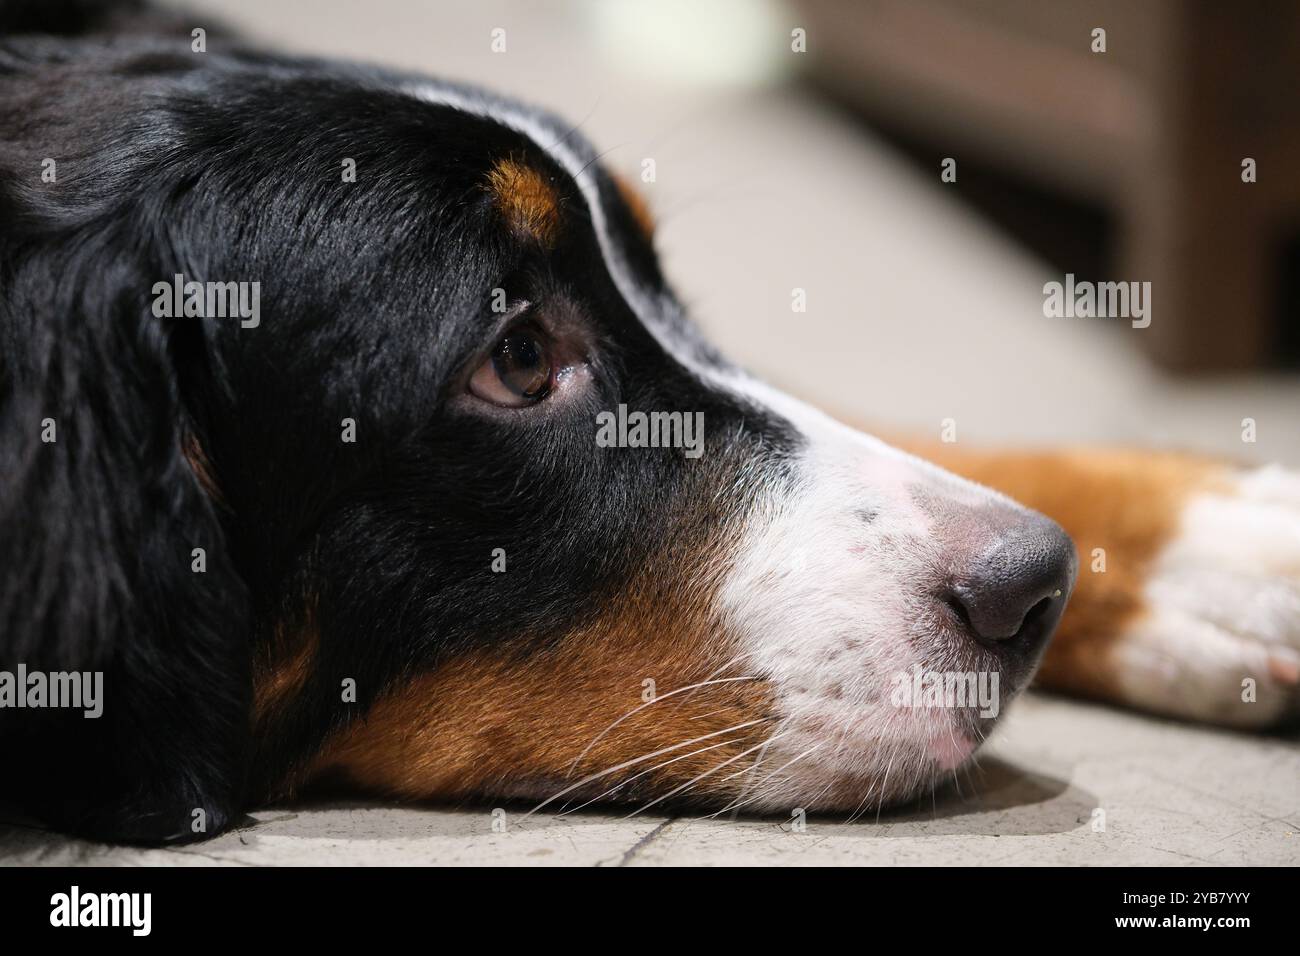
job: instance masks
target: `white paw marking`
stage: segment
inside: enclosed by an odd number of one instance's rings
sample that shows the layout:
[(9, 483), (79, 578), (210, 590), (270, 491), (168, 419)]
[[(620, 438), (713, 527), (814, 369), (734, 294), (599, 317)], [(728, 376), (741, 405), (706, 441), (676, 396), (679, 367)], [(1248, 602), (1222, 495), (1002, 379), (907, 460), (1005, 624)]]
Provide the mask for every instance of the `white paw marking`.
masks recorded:
[[(1166, 714), (1246, 728), (1269, 726), (1300, 715), (1300, 474), (1273, 466), (1244, 473), (1226, 490), (1198, 493), (1183, 509), (1180, 531), (1160, 555), (1145, 590), (1149, 612), (1133, 624), (1117, 646), (1116, 661), (1125, 698), (1139, 705)], [(1254, 701), (1243, 700), (1249, 682), (1253, 682)]]

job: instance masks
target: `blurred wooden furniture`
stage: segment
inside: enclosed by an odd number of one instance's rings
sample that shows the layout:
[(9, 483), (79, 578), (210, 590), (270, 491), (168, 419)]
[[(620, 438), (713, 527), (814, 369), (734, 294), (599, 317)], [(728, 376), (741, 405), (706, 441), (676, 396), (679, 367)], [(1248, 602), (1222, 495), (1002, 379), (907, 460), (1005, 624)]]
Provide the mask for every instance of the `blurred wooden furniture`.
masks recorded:
[[(793, 0), (795, 24), (806, 28), (808, 51), (801, 59), (814, 81), (866, 113), (933, 144), (943, 157), (960, 157), (973, 154), (1041, 184), (1106, 204), (1118, 214), (1123, 231), (1119, 273), (1106, 279), (1152, 281), (1153, 323), (1134, 338), (1161, 365), (1179, 370), (1245, 368), (1269, 363), (1279, 337), (1280, 243), (1300, 229), (1300, 4), (1292, 0), (1141, 0)], [(1107, 52), (1092, 53), (1092, 30), (1105, 28)], [(1242, 182), (1242, 160), (1256, 160), (1258, 182)]]

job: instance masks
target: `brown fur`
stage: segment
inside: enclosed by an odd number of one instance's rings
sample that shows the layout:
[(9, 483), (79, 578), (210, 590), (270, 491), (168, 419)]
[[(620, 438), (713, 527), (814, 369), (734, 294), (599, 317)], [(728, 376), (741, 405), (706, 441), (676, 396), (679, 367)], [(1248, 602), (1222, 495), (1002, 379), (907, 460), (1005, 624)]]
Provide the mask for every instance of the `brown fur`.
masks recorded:
[(533, 240), (546, 248), (553, 248), (558, 237), (560, 226), (560, 196), (553, 182), (543, 173), (512, 158), (506, 158), (497, 162), (488, 173), (486, 186), (509, 227), (516, 235)]
[[(523, 782), (556, 792), (587, 775), (684, 742), (758, 719), (763, 722), (663, 754), (592, 782), (581, 794), (589, 798), (658, 763), (683, 758), (644, 776), (619, 795), (633, 799), (643, 793), (658, 796), (760, 743), (772, 730), (765, 691), (759, 682), (739, 681), (709, 685), (666, 697), (672, 691), (709, 678), (745, 676), (743, 670), (725, 667), (732, 652), (719, 624), (702, 609), (670, 604), (663, 587), (641, 585), (600, 618), (572, 632), (548, 648), (521, 653), (518, 647), (468, 654), (394, 689), (375, 704), (368, 715), (328, 743), (302, 781), (319, 775), (347, 781), (366, 790), (404, 798), (454, 798), (476, 795), (511, 796)], [(727, 774), (744, 769), (758, 756), (755, 751), (689, 788), (691, 794), (709, 794)], [(603, 734), (614, 723), (643, 704), (643, 680), (652, 679), (659, 699)]]
[(630, 210), (638, 228), (647, 240), (652, 240), (655, 232), (655, 221), (645, 197), (634, 185), (622, 176), (614, 175), (613, 179), (621, 197)]
[(272, 643), (253, 657), (253, 724), (255, 728), (266, 728), (291, 706), (293, 699), (300, 693), (310, 677), (319, 652), (319, 632), (315, 622), (315, 611), (309, 604), (300, 623), (277, 625)]
[(187, 431), (182, 444), (182, 453), (191, 470), (205, 493), (216, 503), (225, 506), (225, 500), (216, 479), (212, 464), (205, 451), (195, 436)]

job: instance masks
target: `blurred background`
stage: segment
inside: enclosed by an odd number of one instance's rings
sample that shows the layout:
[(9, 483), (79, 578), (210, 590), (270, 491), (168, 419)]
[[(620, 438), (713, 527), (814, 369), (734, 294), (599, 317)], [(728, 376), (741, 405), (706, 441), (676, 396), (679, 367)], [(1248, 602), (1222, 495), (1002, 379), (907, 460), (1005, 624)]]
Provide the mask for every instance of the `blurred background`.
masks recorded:
[[(958, 440), (987, 443), (1148, 443), (1300, 465), (1300, 4), (1262, 0), (1245, 5), (1185, 0), (620, 0), (224, 0), (207, 8), (248, 35), (278, 48), (374, 61), (491, 87), (557, 111), (580, 125), (611, 167), (638, 182), (658, 222), (657, 244), (680, 294), (714, 340), (750, 369), (837, 414), (937, 437), (944, 418), (956, 419)], [(1043, 285), (1068, 273), (1080, 280), (1152, 282), (1150, 327), (1136, 330), (1125, 318), (1045, 318)], [(955, 159), (956, 182), (942, 181), (941, 163)], [(1256, 182), (1242, 182), (1245, 159), (1255, 160)], [(1241, 440), (1246, 418), (1255, 420), (1256, 442)], [(791, 309), (795, 289), (806, 294), (806, 312)]]

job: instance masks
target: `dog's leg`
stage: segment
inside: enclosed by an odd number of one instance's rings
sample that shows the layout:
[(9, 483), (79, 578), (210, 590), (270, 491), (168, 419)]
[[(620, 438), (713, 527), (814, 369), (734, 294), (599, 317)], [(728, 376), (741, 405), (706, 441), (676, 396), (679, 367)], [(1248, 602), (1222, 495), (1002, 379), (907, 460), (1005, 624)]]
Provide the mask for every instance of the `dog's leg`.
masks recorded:
[(1300, 715), (1300, 473), (1276, 467), (1239, 468), (1215, 461), (1167, 454), (1090, 450), (1031, 453), (972, 452), (953, 445), (902, 443), (908, 449), (960, 474), (997, 489), (1059, 521), (1075, 540), (1080, 560), (1079, 583), (1038, 676), (1041, 686), (1122, 703), (1162, 714), (1241, 727), (1266, 727)]

